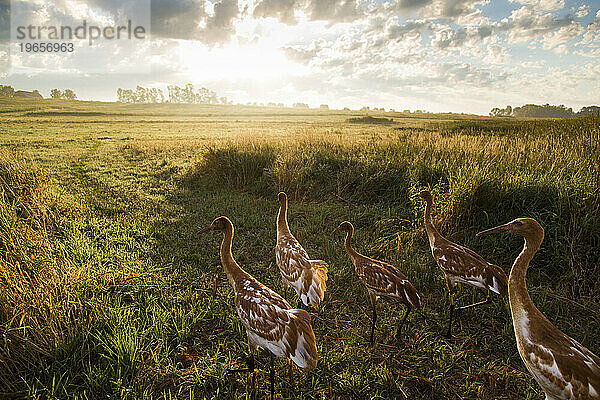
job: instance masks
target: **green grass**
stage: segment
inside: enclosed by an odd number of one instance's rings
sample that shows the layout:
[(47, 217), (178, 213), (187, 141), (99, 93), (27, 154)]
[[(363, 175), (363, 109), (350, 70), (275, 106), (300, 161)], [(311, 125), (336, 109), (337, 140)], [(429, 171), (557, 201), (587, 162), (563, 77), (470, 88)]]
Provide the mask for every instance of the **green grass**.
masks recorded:
[[(546, 239), (529, 272), (528, 282), (533, 301), (559, 328), (599, 354), (600, 236), (599, 119), (521, 121), (450, 115), (380, 114), (395, 121), (390, 126), (347, 123), (357, 112), (164, 105), (130, 106), (102, 103), (1, 100), (0, 105), (0, 183), (2, 190), (0, 209), (0, 397), (113, 398), (246, 398), (254, 393), (244, 374), (226, 374), (228, 368), (242, 366), (246, 350), (244, 330), (233, 308), (233, 293), (218, 260), (219, 235), (198, 233), (216, 216), (228, 215), (235, 225), (234, 256), (245, 269), (274, 290), (282, 292), (277, 270), (269, 253), (275, 242), (276, 193), (284, 189), (290, 196), (289, 225), (311, 256), (329, 261), (330, 269), (325, 309), (313, 318), (320, 359), (317, 369), (307, 374), (295, 368), (292, 380), (283, 361), (277, 362), (277, 391), (284, 398), (503, 398), (542, 399), (542, 393), (526, 371), (518, 355), (507, 306), (500, 301), (462, 314), (454, 339), (443, 339), (448, 304), (440, 273), (432, 260), (422, 225), (423, 204), (408, 197), (426, 186), (434, 192), (436, 203), (434, 218), (444, 235), (475, 250), (507, 271), (523, 243), (514, 237), (475, 238), (476, 231), (521, 216), (534, 216), (546, 228)], [(369, 303), (338, 238), (328, 234), (345, 218), (356, 224), (356, 249), (399, 266), (426, 298), (425, 308), (411, 315), (401, 341), (394, 340), (395, 326), (403, 314), (403, 307), (380, 301), (376, 347), (366, 344), (370, 322)], [(458, 301), (465, 304), (484, 295), (462, 287)], [(268, 373), (258, 371), (258, 396), (266, 396)], [(257, 361), (266, 370), (268, 357), (263, 351)]]

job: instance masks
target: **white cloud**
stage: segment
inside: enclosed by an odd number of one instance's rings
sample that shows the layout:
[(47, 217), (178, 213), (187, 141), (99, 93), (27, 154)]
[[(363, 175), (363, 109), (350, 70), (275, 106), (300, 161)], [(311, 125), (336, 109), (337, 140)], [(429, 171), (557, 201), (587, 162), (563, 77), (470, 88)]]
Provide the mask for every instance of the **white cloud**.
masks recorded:
[(600, 9), (596, 15), (595, 20), (587, 25), (585, 33), (581, 42), (581, 44), (588, 45), (593, 45), (596, 47), (600, 45)]
[(554, 11), (563, 9), (565, 6), (565, 0), (508, 0), (514, 3), (519, 3), (530, 7), (538, 11)]
[(488, 0), (434, 0), (419, 13), (422, 18), (448, 18), (450, 19), (457, 18), (468, 15), (475, 12), (475, 6), (485, 4), (489, 2)]
[(324, 44), (324, 40), (313, 41), (309, 46), (296, 46), (282, 47), (282, 49), (290, 60), (305, 64), (307, 64), (316, 57), (318, 56), (322, 49)]
[(556, 48), (560, 48), (560, 53), (564, 53), (568, 52), (568, 48), (565, 43), (581, 35), (585, 31), (583, 27), (576, 22), (572, 22), (570, 25), (562, 27), (552, 32), (548, 33), (544, 36), (542, 40), (544, 49), (548, 50)]
[(487, 49), (487, 53), (483, 59), (486, 63), (493, 64), (506, 64), (511, 61), (511, 56), (507, 48), (501, 45), (495, 43), (490, 45), (489, 45)]
[(256, 6), (253, 11), (253, 16), (256, 18), (262, 18), (273, 17), (286, 24), (294, 24), (298, 23), (295, 13), (296, 8), (299, 8), (299, 3), (295, 0), (261, 0)]
[(575, 13), (578, 18), (582, 18), (586, 16), (590, 13), (591, 9), (591, 8), (589, 5), (585, 4), (583, 4), (575, 10)]
[(561, 28), (576, 24), (569, 15), (559, 18), (551, 13), (544, 13), (540, 14), (533, 9), (525, 6), (513, 11), (509, 17), (502, 20), (496, 27), (497, 30), (508, 33), (509, 42), (524, 42), (549, 33)]

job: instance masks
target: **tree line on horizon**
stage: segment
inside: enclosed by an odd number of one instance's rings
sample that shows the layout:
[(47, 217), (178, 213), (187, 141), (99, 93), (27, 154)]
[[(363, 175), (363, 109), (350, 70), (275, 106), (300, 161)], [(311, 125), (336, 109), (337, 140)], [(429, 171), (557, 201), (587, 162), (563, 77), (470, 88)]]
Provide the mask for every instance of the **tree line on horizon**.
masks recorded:
[(74, 91), (70, 89), (66, 89), (62, 91), (58, 89), (52, 89), (50, 92), (50, 97), (53, 99), (59, 99), (74, 100), (78, 97), (77, 96)]
[[(76, 93), (70, 89), (66, 89), (62, 91), (58, 89), (52, 89), (50, 92), (50, 97), (53, 99), (58, 99), (75, 100), (77, 97)], [(13, 86), (7, 85), (0, 85), (0, 97), (15, 97), (15, 93), (24, 92), (22, 91), (16, 91)], [(34, 90), (30, 92), (41, 96), (38, 90)]]
[(171, 85), (167, 87), (167, 95), (162, 89), (152, 88), (146, 88), (138, 85), (135, 89), (129, 89), (117, 88), (117, 101), (121, 103), (136, 104), (159, 103), (192, 104), (233, 104), (225, 97), (219, 97), (215, 91), (203, 87), (195, 90), (193, 84), (186, 84), (183, 88), (176, 85)]
[[(223, 96), (219, 97), (215, 91), (203, 87), (196, 90), (191, 83), (184, 86), (168, 85), (166, 95), (162, 89), (152, 88), (146, 88), (138, 85), (135, 89), (117, 88), (117, 101), (121, 103), (134, 104), (163, 103), (186, 104), (219, 104), (230, 105), (234, 103)], [(600, 106), (593, 105), (582, 107), (578, 112), (574, 112), (572, 108), (568, 108), (564, 105), (553, 105), (547, 104), (541, 105), (528, 104), (518, 107), (508, 105), (504, 108), (494, 107), (488, 115), (495, 117), (540, 118), (566, 118), (591, 115), (600, 116)], [(53, 99), (75, 100), (77, 96), (73, 90), (69, 89), (52, 89), (49, 96)], [(15, 97), (16, 90), (11, 85), (0, 85), (0, 97)], [(359, 110), (363, 112), (376, 111), (386, 112), (384, 108), (376, 108), (364, 107)], [(310, 108), (307, 103), (297, 102), (292, 105), (293, 108)], [(287, 107), (282, 103), (268, 103), (266, 107)], [(319, 109), (328, 110), (329, 106), (325, 104), (320, 104)], [(254, 102), (247, 105), (264, 106), (266, 104)], [(351, 111), (346, 106), (343, 111)], [(40, 94), (36, 89), (32, 93)], [(418, 110), (414, 113), (426, 112)], [(396, 112), (390, 108), (389, 112)], [(406, 109), (404, 113), (411, 111)]]
[(548, 104), (543, 105), (527, 104), (520, 107), (513, 108), (509, 105), (505, 108), (493, 108), (488, 115), (495, 117), (515, 117), (520, 118), (524, 117), (545, 118), (566, 118), (590, 115), (600, 115), (600, 106), (586, 106), (576, 113), (572, 109), (562, 105), (557, 106)]

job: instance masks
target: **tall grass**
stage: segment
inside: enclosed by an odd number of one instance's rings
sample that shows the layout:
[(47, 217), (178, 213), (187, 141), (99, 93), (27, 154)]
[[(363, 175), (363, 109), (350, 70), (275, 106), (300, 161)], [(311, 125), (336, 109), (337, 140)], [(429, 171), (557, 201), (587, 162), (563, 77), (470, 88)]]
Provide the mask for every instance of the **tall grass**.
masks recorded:
[[(444, 232), (479, 229), (520, 216), (531, 216), (540, 220), (546, 229), (546, 243), (537, 260), (547, 266), (545, 274), (556, 279), (551, 284), (564, 286), (573, 296), (600, 294), (600, 257), (596, 250), (600, 245), (600, 169), (600, 120), (595, 117), (559, 121), (499, 122), (489, 125), (479, 122), (458, 122), (436, 131), (400, 131), (397, 136), (364, 144), (324, 137), (319, 141), (280, 144), (262, 143), (231, 143), (219, 148), (211, 147), (186, 177), (187, 183), (236, 188), (267, 197), (282, 189), (296, 199), (337, 202), (349, 205), (379, 204), (392, 208), (398, 217), (410, 219), (416, 227), (421, 216), (422, 204), (410, 200), (409, 195), (423, 188), (430, 188), (435, 194), (438, 223)], [(505, 247), (498, 255), (508, 264), (514, 253)]]
[[(103, 326), (107, 324), (112, 326), (125, 319), (124, 313), (111, 313), (102, 300), (103, 296), (140, 285), (142, 273), (131, 263), (121, 262), (130, 253), (135, 257), (137, 249), (128, 242), (129, 236), (141, 235), (130, 227), (126, 230), (112, 223), (112, 230), (90, 216), (89, 211), (71, 195), (59, 191), (60, 186), (46, 169), (21, 152), (4, 150), (0, 155), (0, 398), (9, 394), (36, 397), (64, 397), (66, 388), (81, 385), (107, 392), (108, 382), (95, 382), (95, 371), (114, 367), (118, 372), (111, 375), (121, 377), (127, 383), (135, 379), (135, 366), (139, 362), (138, 333), (131, 334), (135, 327), (120, 328), (106, 332)], [(117, 240), (130, 251), (124, 253), (114, 244)], [(91, 359), (107, 359), (106, 363), (98, 362), (91, 363)], [(87, 360), (73, 356), (82, 352)], [(106, 248), (122, 254), (107, 254)]]
[(76, 314), (78, 299), (71, 297), (72, 282), (68, 260), (62, 256), (62, 248), (56, 239), (61, 236), (64, 218), (76, 216), (79, 211), (77, 204), (55, 193), (47, 173), (22, 154), (2, 150), (0, 158), (0, 329), (3, 339), (0, 348), (0, 384), (9, 388), (14, 382), (14, 372), (27, 370), (31, 363), (50, 356), (61, 343), (73, 336), (72, 320), (83, 316)]

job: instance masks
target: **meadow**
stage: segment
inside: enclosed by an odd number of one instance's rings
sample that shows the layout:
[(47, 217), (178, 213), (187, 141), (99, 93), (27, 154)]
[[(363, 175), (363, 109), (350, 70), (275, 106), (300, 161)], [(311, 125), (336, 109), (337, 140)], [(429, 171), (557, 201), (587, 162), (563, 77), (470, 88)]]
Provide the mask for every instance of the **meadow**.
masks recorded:
[[(247, 380), (247, 374), (228, 374), (226, 369), (243, 367), (247, 348), (244, 330), (233, 309), (233, 293), (219, 260), (220, 234), (199, 232), (217, 216), (227, 215), (236, 226), (233, 255), (248, 272), (280, 294), (282, 287), (271, 250), (276, 240), (277, 193), (282, 189), (290, 195), (289, 225), (311, 256), (328, 261), (330, 268), (324, 309), (312, 316), (320, 360), (316, 370), (306, 373), (294, 367), (291, 377), (286, 362), (278, 359), (276, 391), (281, 398), (543, 399), (541, 390), (527, 372), (517, 352), (508, 305), (496, 296), (493, 303), (461, 313), (451, 339), (444, 338), (449, 303), (441, 272), (433, 261), (423, 226), (424, 204), (410, 196), (427, 187), (434, 195), (434, 220), (443, 235), (472, 249), (507, 272), (522, 247), (522, 238), (504, 236), (477, 238), (474, 233), (521, 216), (535, 217), (547, 231), (545, 240), (527, 275), (532, 300), (558, 328), (600, 355), (600, 119), (520, 120), (449, 114), (370, 113), (374, 117), (389, 119), (384, 124), (355, 112), (224, 106), (138, 105), (0, 98), (0, 398), (21, 398), (264, 398), (268, 392), (268, 354), (259, 353), (256, 386)], [(357, 229), (355, 249), (398, 266), (424, 296), (426, 306), (411, 315), (399, 341), (395, 337), (396, 324), (405, 311), (394, 303), (378, 302), (377, 345), (369, 346), (370, 305), (343, 248), (341, 237), (330, 234), (342, 220), (351, 220)], [(484, 298), (485, 294), (463, 286), (457, 298), (458, 305)]]

